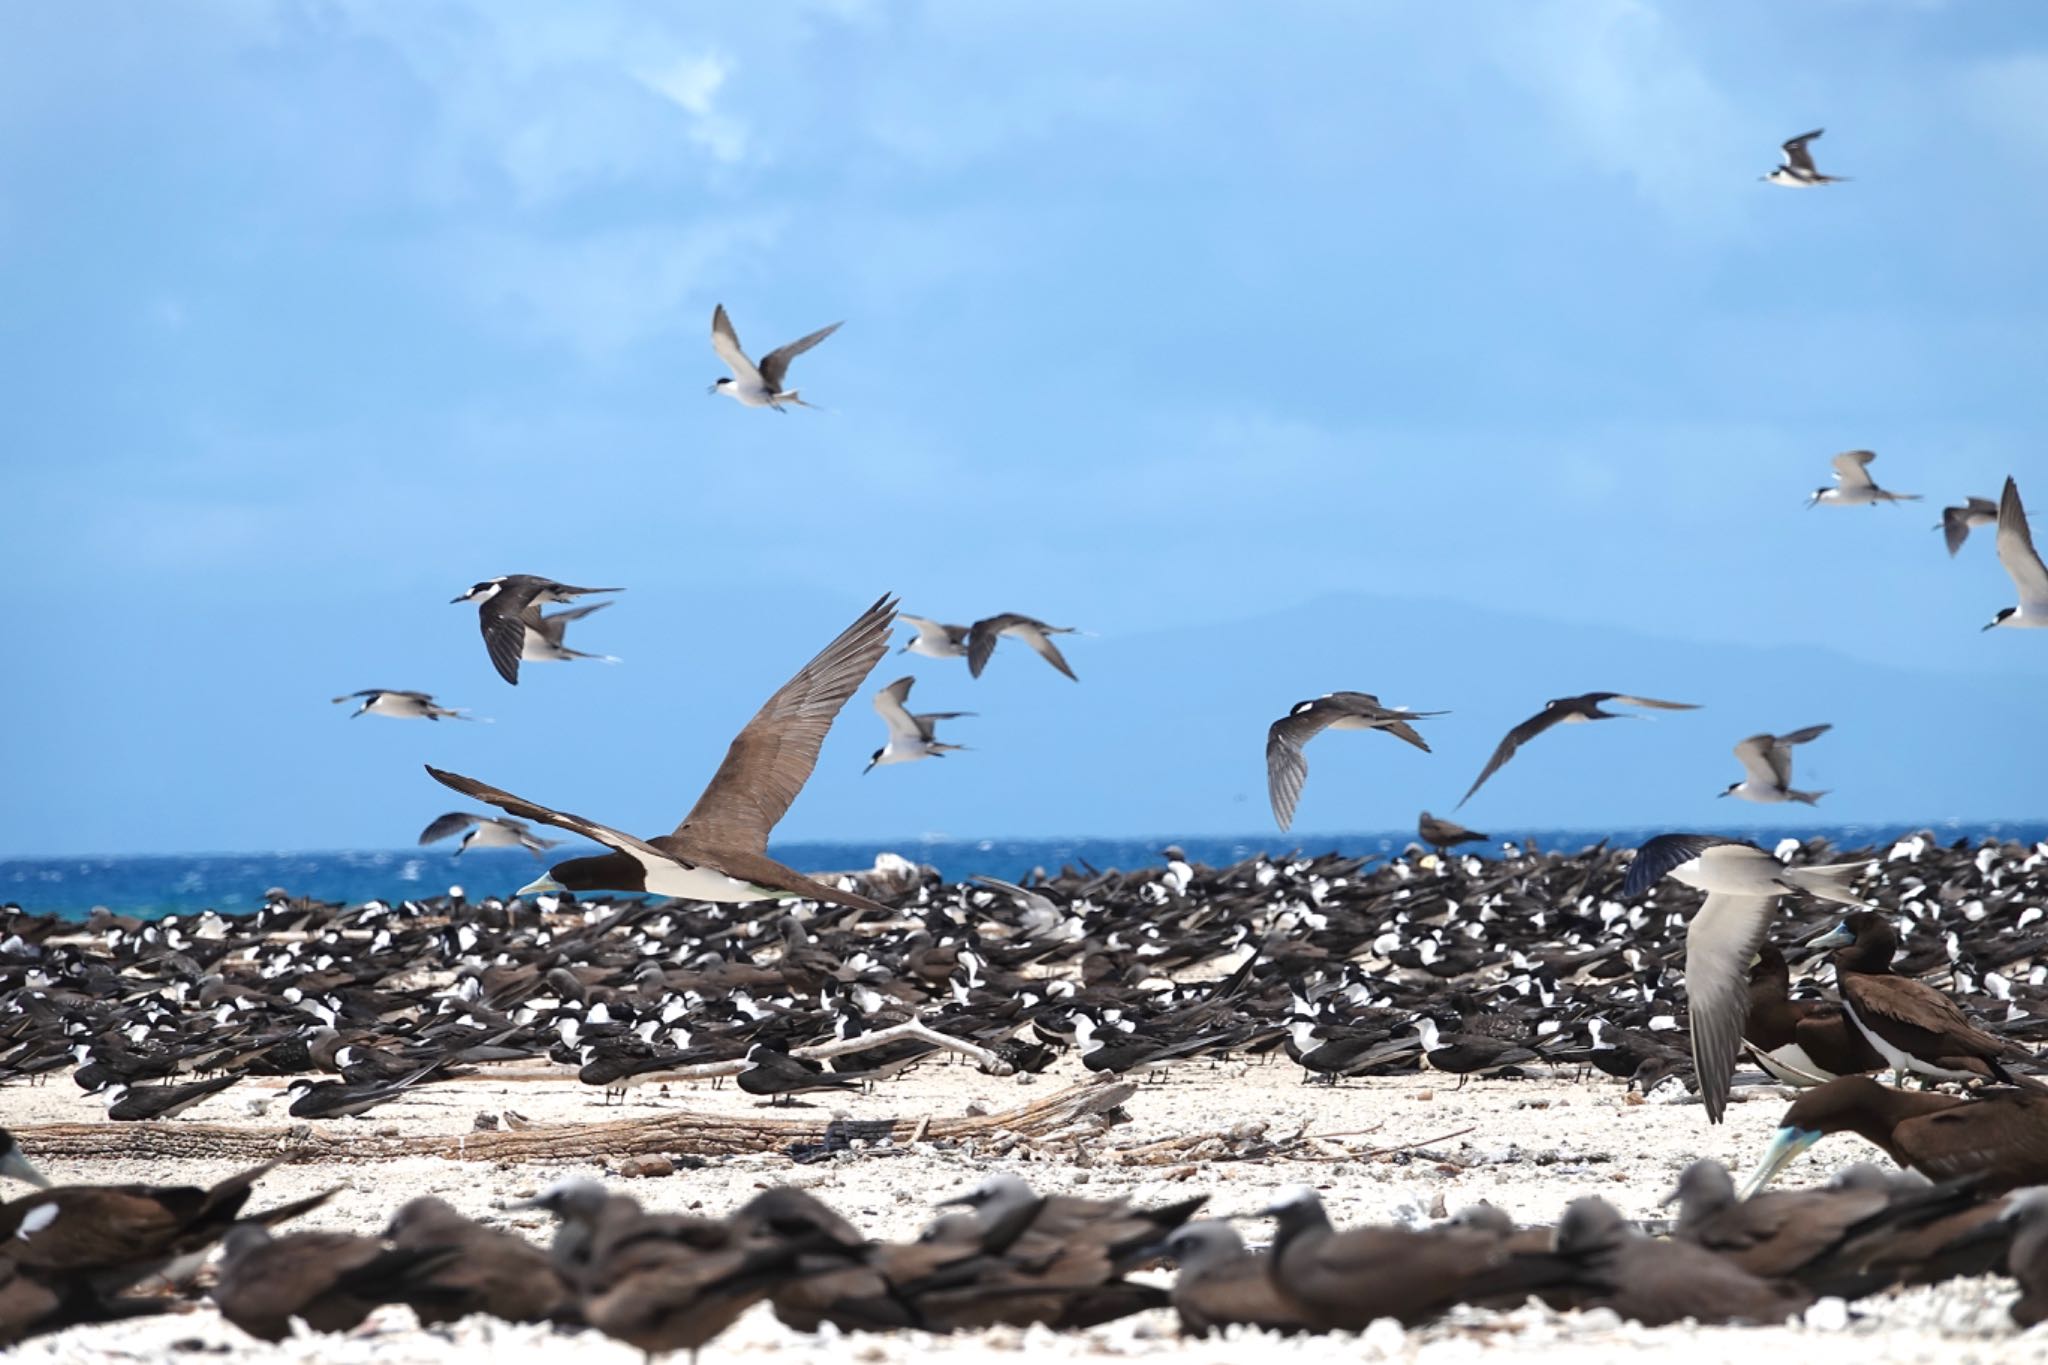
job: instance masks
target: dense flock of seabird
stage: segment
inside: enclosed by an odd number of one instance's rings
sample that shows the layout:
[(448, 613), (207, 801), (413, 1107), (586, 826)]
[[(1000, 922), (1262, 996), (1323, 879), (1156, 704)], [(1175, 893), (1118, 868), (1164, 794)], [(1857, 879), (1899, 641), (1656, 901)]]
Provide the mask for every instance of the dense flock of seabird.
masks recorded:
[[(1261, 857), (1216, 870), (1168, 853), (1159, 867), (951, 885), (905, 863), (829, 878), (841, 896), (768, 916), (717, 903), (561, 896), (334, 905), (277, 896), (253, 915), (64, 921), (8, 908), (0, 922), (0, 985), (13, 1005), (0, 1081), (58, 1076), (109, 1095), (110, 1117), (163, 1121), (250, 1076), (292, 1077), (285, 1120), (341, 1123), (481, 1068), (554, 1065), (586, 1084), (597, 1107), (632, 1085), (674, 1085), (724, 1072), (765, 1104), (875, 1083), (939, 1053), (917, 1038), (811, 1063), (794, 1053), (911, 1020), (989, 1051), (996, 1067), (1037, 1071), (1068, 1050), (1099, 1074), (1159, 1073), (1227, 1057), (1299, 1068), (1306, 1084), (1427, 1069), (1458, 1075), (1584, 1074), (1591, 1084), (1698, 1088), (1677, 961), (1702, 897), (1655, 874), (1687, 850), (1510, 852), (1498, 862), (1413, 849), (1392, 860)], [(1246, 1321), (1288, 1330), (1351, 1330), (1386, 1314), (1421, 1323), (1460, 1303), (1604, 1304), (1641, 1321), (1775, 1321), (1820, 1296), (2009, 1268), (2029, 1289), (2014, 1315), (2040, 1315), (2048, 1199), (2011, 1193), (2048, 1180), (2048, 1098), (2026, 1060), (2048, 1027), (2048, 846), (1941, 844), (1922, 834), (1845, 863), (1794, 841), (1761, 855), (1791, 880), (1819, 873), (1836, 900), (1786, 900), (1749, 972), (1737, 1045), (1778, 1082), (1800, 1088), (1741, 1197), (1717, 1165), (1688, 1174), (1676, 1239), (1649, 1239), (1596, 1199), (1576, 1201), (1551, 1229), (1518, 1229), (1484, 1208), (1437, 1228), (1332, 1228), (1308, 1193), (1279, 1198), (1271, 1250), (1253, 1254), (1227, 1222), (1187, 1223), (1199, 1200), (1167, 1211), (1039, 1200), (1004, 1176), (915, 1244), (873, 1243), (803, 1194), (779, 1189), (723, 1220), (653, 1214), (587, 1183), (549, 1192), (564, 1227), (550, 1253), (425, 1201), (394, 1211), (387, 1239), (271, 1230), (315, 1201), (248, 1216), (251, 1172), (213, 1191), (75, 1188), (6, 1203), (0, 1318), (8, 1337), (166, 1306), (121, 1293), (227, 1238), (213, 1297), (230, 1320), (273, 1338), (290, 1318), (338, 1331), (386, 1301), (449, 1317), (477, 1311), (586, 1324), (653, 1351), (699, 1345), (761, 1298), (793, 1325), (944, 1330), (997, 1322), (1082, 1326), (1172, 1302), (1192, 1329)], [(1756, 1191), (1826, 1133), (1859, 1133), (1905, 1169), (1777, 1195)], [(1873, 1077), (1895, 1070), (1969, 1082), (1963, 1092), (1891, 1087)], [(1126, 1274), (1163, 1256), (1182, 1267), (1172, 1293)], [(133, 1216), (153, 1229), (139, 1240), (108, 1228)]]
[[(433, 779), (502, 813), (447, 812), (419, 836), (548, 855), (547, 824), (607, 850), (556, 862), (511, 899), (320, 905), (277, 893), (254, 915), (64, 921), (0, 907), (0, 1083), (69, 1075), (118, 1121), (168, 1122), (255, 1076), (290, 1077), (283, 1116), (252, 1096), (252, 1120), (345, 1123), (485, 1068), (560, 1066), (605, 1105), (634, 1087), (726, 1076), (765, 1104), (874, 1085), (959, 1043), (1000, 1071), (1040, 1071), (1067, 1051), (1096, 1074), (1160, 1073), (1225, 1057), (1299, 1066), (1305, 1083), (1431, 1070), (1466, 1076), (1574, 1072), (1645, 1092), (1684, 1086), (1718, 1122), (1746, 1058), (1796, 1094), (1745, 1188), (1711, 1161), (1685, 1172), (1672, 1236), (1651, 1237), (1598, 1198), (1575, 1199), (1552, 1226), (1521, 1228), (1483, 1204), (1439, 1225), (1335, 1228), (1312, 1190), (1279, 1195), (1263, 1251), (1195, 1196), (1166, 1207), (1040, 1195), (1013, 1176), (993, 1173), (911, 1243), (875, 1242), (808, 1193), (772, 1187), (723, 1218), (657, 1213), (590, 1181), (563, 1182), (534, 1201), (560, 1219), (549, 1249), (423, 1198), (393, 1210), (382, 1237), (285, 1229), (329, 1196), (254, 1208), (264, 1164), (204, 1189), (145, 1185), (47, 1188), (0, 1205), (0, 1345), (73, 1324), (166, 1311), (217, 1245), (211, 1300), (254, 1337), (351, 1329), (382, 1303), (409, 1304), (426, 1324), (474, 1313), (592, 1328), (651, 1352), (699, 1348), (761, 1300), (794, 1328), (950, 1330), (997, 1323), (1082, 1327), (1170, 1304), (1191, 1332), (1241, 1323), (1298, 1333), (1429, 1322), (1457, 1304), (1605, 1306), (1640, 1322), (1777, 1322), (1816, 1300), (2005, 1269), (2022, 1283), (2017, 1322), (2048, 1317), (2048, 1190), (2048, 1096), (2032, 1057), (2048, 1024), (2048, 845), (1941, 846), (1929, 835), (1831, 862), (1826, 848), (1681, 834), (1568, 856), (1518, 849), (1491, 863), (1446, 852), (1487, 836), (1423, 813), (1419, 848), (1395, 860), (1260, 857), (1212, 870), (1169, 850), (1163, 867), (947, 886), (905, 863), (853, 875), (806, 875), (767, 856), (768, 837), (810, 777), (827, 730), (906, 624), (900, 652), (984, 668), (1005, 636), (1076, 679), (1054, 636), (1076, 632), (1008, 611), (962, 625), (900, 613), (884, 595), (765, 701), (673, 832), (642, 838), (430, 765)], [(470, 587), (490, 666), (515, 687), (525, 662), (618, 661), (567, 646), (567, 633), (622, 591), (512, 573)], [(1383, 706), (1371, 692), (1339, 691), (1294, 705), (1266, 738), (1275, 822), (1288, 829), (1307, 778), (1306, 745), (1325, 730), (1380, 730), (1427, 751), (1419, 725), (1449, 713)], [(1940, 528), (1952, 556), (1984, 525), (2019, 596), (1986, 627), (2048, 627), (2048, 580), (2013, 479), (2000, 495), (1945, 508)], [(838, 322), (751, 360), (721, 304), (710, 337), (729, 374), (711, 386), (749, 408), (808, 407), (788, 373)], [(1553, 701), (1508, 731), (1458, 805), (1552, 727), (1696, 705), (1602, 690)], [(1814, 805), (1825, 794), (1793, 786), (1792, 755), (1829, 725), (1743, 738), (1727, 796)], [(874, 694), (887, 734), (869, 769), (958, 752), (935, 728), (972, 712), (911, 712), (909, 675)], [(1801, 1151), (1836, 1131), (1860, 1134), (1902, 1170), (1857, 1167), (1822, 1189), (1763, 1190)], [(1880, 487), (1860, 449), (1840, 454), (1809, 506), (1876, 506), (1918, 499)], [(386, 719), (470, 719), (422, 691), (367, 688), (333, 699)], [(1840, 182), (1814, 166), (1815, 131), (1787, 141), (1769, 183), (1807, 189)], [(818, 1060), (803, 1053), (914, 1023), (927, 1032)], [(46, 1186), (20, 1142), (0, 1132), (0, 1174)], [(1129, 1275), (1162, 1260), (1180, 1267), (1172, 1289)]]

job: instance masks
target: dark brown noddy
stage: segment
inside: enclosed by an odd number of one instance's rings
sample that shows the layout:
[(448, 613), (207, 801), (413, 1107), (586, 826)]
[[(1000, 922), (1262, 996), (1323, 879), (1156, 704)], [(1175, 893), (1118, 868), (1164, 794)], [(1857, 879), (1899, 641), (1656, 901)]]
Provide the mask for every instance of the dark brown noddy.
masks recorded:
[(1781, 1322), (1807, 1308), (1814, 1296), (1800, 1285), (1755, 1276), (1730, 1260), (1689, 1242), (1657, 1240), (1632, 1227), (1613, 1207), (1595, 1196), (1570, 1203), (1556, 1230), (1556, 1253), (1580, 1264), (1592, 1305), (1609, 1306), (1626, 1318), (1656, 1327), (1692, 1318), (1702, 1324)]

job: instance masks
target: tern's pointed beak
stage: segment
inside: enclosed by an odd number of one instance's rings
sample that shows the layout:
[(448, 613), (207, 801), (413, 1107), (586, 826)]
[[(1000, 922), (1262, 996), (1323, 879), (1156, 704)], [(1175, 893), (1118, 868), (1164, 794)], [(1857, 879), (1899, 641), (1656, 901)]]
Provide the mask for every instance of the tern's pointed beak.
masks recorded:
[(1741, 1189), (1740, 1198), (1747, 1199), (1764, 1189), (1781, 1170), (1823, 1136), (1821, 1132), (1788, 1127), (1779, 1128), (1762, 1162)]
[(543, 875), (517, 890), (514, 895), (521, 897), (564, 892), (568, 889), (548, 874)]
[(720, 386), (717, 381), (707, 386), (706, 392), (708, 396), (718, 393)]
[(33, 1166), (19, 1150), (10, 1144), (4, 1155), (0, 1155), (0, 1174), (45, 1189), (52, 1188), (52, 1182)]
[(1716, 793), (1717, 797), (1726, 797), (1731, 794), (1728, 790), (1723, 790), (1722, 792)]
[(464, 594), (450, 600), (450, 604), (457, 604), (465, 602), (469, 599), (469, 594)]

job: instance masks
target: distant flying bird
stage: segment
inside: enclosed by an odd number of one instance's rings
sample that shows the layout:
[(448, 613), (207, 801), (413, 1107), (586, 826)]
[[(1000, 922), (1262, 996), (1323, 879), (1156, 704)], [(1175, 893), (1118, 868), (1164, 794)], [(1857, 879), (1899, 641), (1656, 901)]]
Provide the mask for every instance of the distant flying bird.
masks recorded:
[(1948, 551), (1953, 558), (1965, 543), (1971, 531), (1978, 527), (1996, 524), (1998, 517), (1998, 504), (1990, 499), (1970, 496), (1962, 506), (1948, 506), (1943, 509), (1941, 523), (1933, 529), (1943, 530)]
[(1811, 741), (1831, 729), (1831, 724), (1819, 724), (1782, 735), (1758, 734), (1741, 741), (1732, 752), (1747, 773), (1743, 780), (1732, 784), (1718, 795), (1731, 796), (1764, 804), (1790, 802), (1814, 805), (1827, 793), (1791, 790), (1792, 747)]
[(971, 676), (979, 678), (1000, 637), (1006, 635), (1022, 640), (1057, 670), (1072, 680), (1079, 681), (1059, 650), (1049, 637), (1054, 634), (1076, 633), (1074, 628), (1052, 627), (1041, 621), (1014, 613), (1004, 613), (977, 621), (970, 627), (967, 643), (967, 654)]
[(1785, 187), (1807, 188), (1844, 181), (1849, 177), (1831, 176), (1817, 172), (1808, 143), (1822, 136), (1824, 129), (1817, 129), (1788, 140), (1781, 145), (1782, 163), (1760, 179)]
[(2014, 479), (2009, 476), (2004, 485), (2000, 502), (1996, 543), (1999, 561), (2013, 581), (2020, 598), (2018, 606), (2003, 608), (1985, 628), (2048, 628), (2048, 571), (2033, 543), (2030, 526)]
[(424, 718), (437, 721), (443, 718), (473, 720), (464, 710), (438, 706), (430, 694), (424, 692), (386, 689), (367, 689), (331, 699), (333, 704), (359, 699), (363, 702), (349, 717), (354, 718), (367, 713), (394, 718)]
[(611, 853), (562, 861), (517, 894), (602, 890), (635, 892), (723, 903), (802, 897), (865, 910), (885, 909), (870, 898), (819, 883), (766, 856), (767, 837), (813, 773), (821, 744), (840, 708), (886, 651), (894, 619), (895, 599), (884, 596), (775, 692), (732, 742), (727, 755), (694, 806), (672, 833), (644, 841), (584, 818), (544, 807), (467, 777), (429, 767), (428, 773), (446, 786), (520, 817), (562, 828), (606, 846)]
[(1490, 836), (1484, 833), (1476, 832), (1450, 821), (1439, 819), (1426, 810), (1420, 813), (1418, 821), (1418, 835), (1421, 841), (1435, 849), (1440, 854), (1460, 843), (1486, 841)]
[(462, 833), (455, 857), (473, 847), (522, 847), (539, 859), (543, 851), (558, 846), (560, 842), (535, 836), (525, 822), (507, 817), (494, 818), (467, 812), (449, 812), (435, 819), (419, 834), (418, 843), (422, 846)]
[(899, 649), (898, 653), (907, 652), (933, 658), (963, 658), (967, 656), (967, 642), (970, 627), (941, 623), (931, 619), (900, 612), (897, 619), (915, 628), (915, 635)]
[(1833, 456), (1831, 463), (1835, 471), (1836, 486), (1818, 488), (1810, 497), (1808, 506), (1824, 503), (1835, 505), (1854, 506), (1921, 499), (1921, 495), (1896, 493), (1881, 488), (1872, 479), (1867, 467), (1876, 457), (1875, 452), (1867, 450), (1851, 450)]
[[(480, 628), (492, 662), (506, 682), (516, 686), (522, 656), (555, 661), (576, 657), (598, 657), (564, 649), (560, 643), (566, 623), (597, 608), (587, 607), (576, 613), (562, 613), (544, 619), (539, 608), (544, 604), (566, 604), (583, 595), (618, 592), (623, 589), (575, 587), (534, 575), (514, 574), (481, 581), (451, 602), (478, 602)], [(539, 652), (529, 653), (534, 635), (540, 638)]]
[(530, 614), (526, 624), (521, 658), (525, 661), (546, 662), (564, 662), (581, 659), (614, 664), (621, 662), (619, 657), (576, 650), (566, 647), (564, 640), (567, 625), (608, 607), (610, 602), (599, 602), (544, 615)]
[(843, 323), (836, 322), (768, 353), (756, 366), (745, 353), (722, 303), (715, 308), (712, 324), (712, 348), (732, 372), (732, 377), (721, 377), (714, 382), (709, 391), (726, 393), (748, 407), (766, 407), (781, 411), (787, 405), (811, 407), (795, 389), (784, 390), (782, 386), (791, 361), (835, 332)]
[(1623, 717), (1600, 709), (1603, 703), (1611, 701), (1632, 706), (1668, 710), (1699, 709), (1697, 705), (1608, 692), (1596, 692), (1546, 702), (1544, 709), (1511, 729), (1501, 742), (1478, 777), (1458, 804), (1461, 808), (1490, 777), (1510, 760), (1521, 746), (1558, 724), (1588, 722)]
[(885, 746), (873, 753), (865, 771), (876, 767), (940, 756), (949, 751), (958, 751), (966, 747), (936, 741), (934, 732), (937, 721), (968, 717), (975, 713), (951, 712), (912, 714), (906, 704), (915, 679), (906, 675), (879, 690), (873, 700), (874, 708), (887, 725), (889, 737)]
[(1442, 715), (1446, 712), (1419, 712), (1382, 707), (1375, 695), (1345, 690), (1295, 704), (1286, 716), (1270, 724), (1266, 745), (1269, 797), (1276, 822), (1282, 831), (1289, 830), (1308, 771), (1303, 746), (1326, 729), (1357, 730), (1383, 730), (1429, 753), (1429, 746), (1408, 722), (1414, 719)]

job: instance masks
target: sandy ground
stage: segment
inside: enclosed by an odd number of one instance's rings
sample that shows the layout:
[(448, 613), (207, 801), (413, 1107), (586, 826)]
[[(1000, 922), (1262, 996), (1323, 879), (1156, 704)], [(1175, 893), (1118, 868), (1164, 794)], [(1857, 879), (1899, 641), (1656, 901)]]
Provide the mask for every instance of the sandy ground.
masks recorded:
[[(1629, 1103), (1620, 1084), (1603, 1078), (1475, 1081), (1424, 1075), (1309, 1087), (1285, 1060), (1273, 1065), (1193, 1066), (1141, 1086), (1109, 1141), (1120, 1145), (1263, 1120), (1274, 1134), (1328, 1134), (1356, 1157), (1217, 1161), (1176, 1168), (1108, 1167), (1087, 1150), (1015, 1151), (998, 1160), (928, 1143), (799, 1165), (779, 1154), (713, 1159), (702, 1168), (620, 1183), (651, 1209), (724, 1212), (769, 1183), (808, 1187), (874, 1236), (908, 1237), (930, 1217), (932, 1200), (969, 1187), (990, 1169), (1016, 1170), (1040, 1188), (1164, 1201), (1206, 1188), (1216, 1214), (1253, 1212), (1290, 1185), (1314, 1184), (1338, 1223), (1416, 1218), (1486, 1198), (1525, 1221), (1551, 1220), (1571, 1196), (1598, 1192), (1631, 1216), (1652, 1218), (1686, 1162), (1712, 1155), (1744, 1175), (1762, 1152), (1786, 1100), (1776, 1088), (1739, 1089), (1725, 1126), (1709, 1129), (1701, 1109), (1668, 1087), (1649, 1103)], [(758, 1307), (706, 1354), (878, 1364), (903, 1360), (1116, 1357), (1225, 1362), (1267, 1357), (1306, 1361), (1531, 1359), (1644, 1361), (1674, 1350), (1690, 1362), (1796, 1354), (1802, 1362), (2048, 1361), (2048, 1329), (2019, 1335), (2005, 1315), (2011, 1282), (1992, 1278), (1815, 1307), (1804, 1323), (1781, 1328), (1642, 1329), (1603, 1312), (1560, 1316), (1534, 1306), (1507, 1315), (1473, 1310), (1413, 1333), (1384, 1321), (1362, 1337), (1180, 1339), (1171, 1313), (1150, 1313), (1083, 1334), (999, 1330), (941, 1339), (912, 1334), (844, 1338), (797, 1335)], [(413, 1361), (633, 1361), (639, 1353), (591, 1332), (567, 1334), (479, 1319), (423, 1332), (404, 1308), (385, 1309), (349, 1337), (305, 1337), (274, 1347), (251, 1341), (204, 1306), (189, 1314), (75, 1330), (23, 1345), (20, 1361), (178, 1360)], [(263, 1181), (259, 1204), (346, 1182), (349, 1188), (301, 1225), (375, 1232), (403, 1200), (431, 1192), (474, 1216), (545, 1241), (548, 1219), (499, 1207), (571, 1174), (618, 1179), (600, 1152), (587, 1162), (510, 1165), (428, 1159), (285, 1166)], [(513, 1110), (538, 1123), (575, 1123), (676, 1109), (773, 1116), (740, 1091), (697, 1083), (606, 1110), (569, 1076), (480, 1076), (430, 1088), (337, 1130), (467, 1132), (479, 1114)], [(964, 1065), (928, 1065), (884, 1084), (874, 1095), (829, 1096), (826, 1111), (856, 1117), (945, 1115), (1018, 1106), (1083, 1077), (1071, 1061), (1042, 1078), (989, 1078)], [(58, 1182), (207, 1182), (240, 1163), (40, 1159), (30, 1131), (23, 1145)], [(0, 1122), (13, 1129), (101, 1119), (103, 1106), (64, 1080), (0, 1092)], [(249, 1080), (191, 1112), (189, 1118), (286, 1129), (282, 1103), (253, 1120), (245, 1102), (276, 1087)], [(1841, 1164), (1875, 1155), (1860, 1139), (1831, 1137), (1788, 1172), (1787, 1184), (1818, 1183)], [(1421, 1151), (1365, 1155), (1415, 1144)]]

